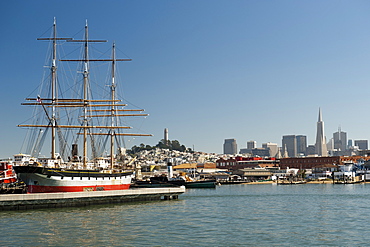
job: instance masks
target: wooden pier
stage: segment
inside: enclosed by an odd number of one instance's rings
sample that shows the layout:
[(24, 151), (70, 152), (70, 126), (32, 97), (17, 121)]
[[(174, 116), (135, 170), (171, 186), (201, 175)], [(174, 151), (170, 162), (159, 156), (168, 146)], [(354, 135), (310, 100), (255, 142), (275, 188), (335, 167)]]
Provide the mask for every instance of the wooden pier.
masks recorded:
[(153, 188), (146, 188), (123, 190), (101, 191), (79, 192), (57, 193), (44, 193), (22, 194), (8, 194), (0, 195), (0, 211), (11, 210), (23, 210), (45, 208), (53, 208), (70, 207), (85, 206), (101, 204), (109, 204), (129, 202), (144, 201), (165, 200), (178, 199), (178, 195), (179, 195), (185, 192), (185, 186), (179, 187)]

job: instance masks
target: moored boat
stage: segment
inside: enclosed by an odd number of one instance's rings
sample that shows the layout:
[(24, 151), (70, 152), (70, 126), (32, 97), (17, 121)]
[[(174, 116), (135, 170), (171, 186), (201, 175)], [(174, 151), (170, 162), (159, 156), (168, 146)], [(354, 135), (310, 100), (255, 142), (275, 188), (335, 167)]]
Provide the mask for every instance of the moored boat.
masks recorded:
[(151, 177), (149, 181), (153, 184), (170, 184), (178, 186), (184, 186), (187, 188), (216, 188), (217, 183), (215, 179), (211, 179), (195, 180), (185, 179), (181, 177), (175, 178), (167, 178), (166, 176), (163, 176), (159, 177)]
[(171, 187), (178, 187), (181, 185), (177, 185), (165, 182), (160, 182), (142, 181), (134, 181), (136, 182), (132, 183), (130, 187), (133, 188), (154, 188)]
[[(60, 38), (56, 36), (56, 23), (54, 19), (52, 36), (48, 38), (41, 38), (37, 40), (46, 40), (52, 42), (52, 51), (50, 67), (50, 81), (47, 92), (36, 97), (25, 99), (29, 102), (22, 105), (31, 105), (40, 109), (37, 115), (44, 115), (32, 124), (17, 125), (20, 127), (35, 128), (39, 134), (32, 134), (30, 140), (35, 141), (29, 154), (16, 155), (14, 169), (20, 179), (26, 183), (29, 193), (95, 191), (129, 189), (133, 172), (124, 162), (123, 153), (116, 154), (115, 150), (123, 150), (121, 138), (125, 136), (152, 136), (149, 134), (122, 133), (130, 126), (122, 126), (119, 118), (134, 116), (147, 116), (147, 114), (120, 114), (124, 111), (144, 111), (140, 109), (123, 109), (127, 104), (120, 104), (116, 94), (116, 85), (115, 73), (117, 61), (131, 61), (131, 59), (117, 59), (115, 55), (115, 44), (113, 44), (112, 57), (105, 59), (90, 59), (89, 50), (90, 43), (101, 42), (107, 42), (103, 40), (92, 40), (88, 38), (88, 27), (86, 22), (83, 40), (75, 40), (71, 38)], [(59, 92), (59, 80), (57, 80), (57, 61), (81, 62), (83, 76), (82, 81), (78, 81), (80, 90), (79, 98), (74, 94), (66, 98), (64, 94)], [(99, 62), (110, 63), (111, 74), (108, 98), (98, 99), (93, 98), (91, 86), (89, 81), (90, 67), (90, 62)], [(56, 48), (58, 42), (75, 42), (82, 43), (83, 58), (58, 60)], [(39, 157), (40, 147), (48, 131), (50, 131), (51, 143), (51, 157)], [(78, 153), (78, 141), (82, 147), (82, 155)], [(102, 157), (106, 152), (103, 147), (108, 146), (109, 155)], [(60, 154), (56, 152), (57, 145), (56, 138), (59, 142)]]
[(26, 191), (26, 187), (24, 183), (18, 180), (18, 179), (14, 170), (13, 169), (13, 162), (9, 160), (5, 161), (0, 161), (0, 194), (2, 194), (17, 193), (15, 194), (23, 193)]
[(30, 193), (57, 192), (71, 192), (92, 191), (115, 190), (120, 190), (129, 189), (131, 181), (132, 172), (126, 172), (104, 173), (98, 170), (83, 170), (69, 169), (53, 168), (37, 167), (28, 165), (26, 166), (18, 166), (14, 168), (19, 175), (20, 179), (27, 184), (27, 191)]
[(13, 166), (11, 162), (9, 161), (0, 161), (0, 184), (7, 184), (14, 183), (18, 180), (17, 179), (16, 175), (13, 170)]
[(194, 181), (188, 181), (185, 183), (185, 187), (188, 188), (216, 188), (217, 183), (216, 180), (198, 180)]

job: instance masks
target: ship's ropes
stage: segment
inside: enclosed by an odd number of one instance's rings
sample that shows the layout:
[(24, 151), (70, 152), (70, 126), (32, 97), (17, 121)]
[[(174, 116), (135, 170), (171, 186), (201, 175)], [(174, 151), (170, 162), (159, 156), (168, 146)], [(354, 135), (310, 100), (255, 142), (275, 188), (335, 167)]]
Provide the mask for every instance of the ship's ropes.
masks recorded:
[(94, 158), (98, 157), (98, 155), (96, 149), (95, 140), (92, 134), (91, 136), (89, 132), (89, 134), (91, 142), (91, 149), (93, 157)]
[[(103, 156), (105, 150), (106, 150), (108, 139), (109, 141), (110, 135), (106, 135), (99, 139), (98, 146), (98, 150), (99, 156)], [(109, 134), (111, 131), (110, 129)]]
[(59, 150), (61, 157), (63, 157), (64, 160), (67, 160), (66, 150), (67, 144), (66, 140), (65, 140), (61, 129), (59, 128), (57, 128), (57, 131), (59, 143)]
[(40, 129), (38, 135), (31, 152), (31, 156), (34, 157), (38, 157), (40, 153), (42, 147), (44, 143), (47, 133), (49, 129), (49, 128), (44, 129), (46, 130)]

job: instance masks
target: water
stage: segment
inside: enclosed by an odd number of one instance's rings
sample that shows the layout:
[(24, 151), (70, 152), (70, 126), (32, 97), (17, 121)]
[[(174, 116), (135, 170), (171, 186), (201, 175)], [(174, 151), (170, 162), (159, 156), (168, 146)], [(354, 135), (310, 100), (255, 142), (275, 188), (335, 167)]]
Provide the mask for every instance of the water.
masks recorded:
[(370, 220), (370, 184), (340, 185), (324, 184), (285, 185), (264, 184), (266, 185), (225, 185), (212, 189), (197, 189), (187, 190), (178, 200), (72, 208), (4, 212), (0, 212), (0, 246), (173, 246), (364, 246), (370, 244), (370, 234), (368, 234), (368, 224)]

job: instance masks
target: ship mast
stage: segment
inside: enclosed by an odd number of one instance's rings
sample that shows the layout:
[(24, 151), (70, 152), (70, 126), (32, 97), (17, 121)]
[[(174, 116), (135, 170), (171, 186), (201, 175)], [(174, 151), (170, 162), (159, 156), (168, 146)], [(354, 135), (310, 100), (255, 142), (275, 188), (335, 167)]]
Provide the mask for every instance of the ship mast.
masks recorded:
[[(111, 63), (112, 61), (111, 67), (112, 65), (111, 72), (111, 105), (110, 114), (111, 119), (110, 142), (110, 159), (111, 169), (115, 168), (114, 167), (114, 158), (115, 154), (114, 149), (115, 149), (114, 145), (115, 137), (118, 136), (153, 136), (150, 134), (134, 134), (120, 133), (116, 133), (115, 129), (119, 129), (119, 127), (115, 125), (116, 121), (114, 120), (118, 117), (135, 116), (148, 116), (148, 114), (119, 114), (116, 112), (123, 111), (139, 111), (141, 112), (145, 110), (141, 109), (116, 109), (117, 103), (116, 95), (115, 69), (116, 71), (116, 61), (131, 61), (131, 59), (116, 59), (115, 43), (113, 41), (112, 52), (112, 56)], [(97, 117), (106, 117), (110, 115), (95, 115)], [(98, 111), (105, 111), (103, 110), (95, 110)], [(102, 61), (107, 61), (106, 59)]]
[[(89, 73), (88, 60), (88, 28), (87, 21), (86, 19), (85, 32), (84, 53), (84, 61), (83, 82), (83, 99), (85, 103), (87, 100), (87, 93), (88, 77)], [(87, 159), (87, 128), (83, 128), (83, 166), (86, 167)], [(83, 126), (87, 126), (88, 125), (87, 114), (87, 105), (84, 105), (83, 112)]]
[[(49, 40), (53, 42), (53, 48), (51, 68), (51, 98), (42, 98), (38, 96), (37, 98), (26, 98), (27, 101), (34, 101), (34, 103), (22, 103), (22, 105), (35, 105), (42, 106), (49, 121), (49, 124), (26, 124), (18, 125), (18, 127), (33, 127), (52, 128), (51, 158), (55, 160), (55, 133), (57, 128), (72, 129), (82, 129), (82, 133), (76, 133), (83, 136), (83, 157), (82, 162), (84, 167), (87, 168), (87, 139), (88, 135), (103, 135), (110, 136), (110, 157), (111, 169), (114, 169), (114, 143), (116, 136), (153, 136), (149, 134), (118, 133), (120, 129), (132, 129), (128, 126), (118, 126), (117, 117), (138, 116), (146, 116), (149, 114), (120, 114), (120, 112), (128, 111), (129, 112), (138, 111), (142, 112), (144, 109), (116, 109), (127, 104), (118, 104), (121, 100), (116, 100), (116, 78), (115, 74), (116, 68), (116, 61), (131, 61), (131, 59), (116, 59), (115, 46), (113, 43), (112, 58), (108, 59), (89, 59), (89, 44), (93, 42), (108, 42), (105, 40), (89, 40), (88, 33), (88, 26), (86, 20), (84, 39), (80, 40), (75, 40), (71, 38), (56, 38), (56, 22), (54, 18), (53, 30), (53, 34), (52, 38), (40, 38), (37, 40)], [(57, 68), (56, 63), (57, 59), (56, 46), (58, 40), (64, 40), (68, 42), (78, 42), (83, 43), (84, 54), (82, 59), (63, 59), (58, 61), (66, 61), (83, 62), (83, 93), (82, 98), (76, 99), (77, 98), (62, 99), (57, 97), (56, 76)], [(94, 61), (112, 62), (111, 67), (111, 98), (104, 100), (95, 100), (89, 98), (89, 62)], [(80, 125), (59, 125), (56, 120), (56, 108), (72, 108), (77, 107), (84, 109), (81, 118), (83, 119)], [(96, 117), (107, 117), (111, 119), (111, 124), (104, 126), (95, 126), (89, 123), (89, 119)], [(95, 133), (91, 131), (94, 129), (108, 129), (107, 133)], [(51, 107), (51, 114), (48, 113), (47, 108)], [(101, 114), (95, 114), (98, 112), (104, 112)], [(106, 109), (101, 109), (103, 107)]]
[(92, 105), (89, 103), (94, 101), (93, 100), (89, 100), (88, 95), (89, 72), (89, 61), (93, 61), (89, 59), (89, 43), (92, 42), (108, 42), (105, 40), (89, 40), (88, 31), (88, 24), (86, 19), (84, 39), (82, 40), (72, 40), (69, 42), (82, 42), (84, 45), (84, 52), (83, 59), (81, 60), (75, 59), (77, 60), (60, 60), (63, 61), (82, 61), (83, 63), (83, 99), (82, 97), (83, 105), (83, 117), (82, 115), (83, 120), (82, 124), (83, 134), (82, 132), (83, 138), (83, 157), (82, 159), (83, 165), (86, 169), (87, 161), (87, 135), (88, 129), (92, 126), (89, 126), (88, 121), (89, 115), (88, 117), (87, 111), (88, 113), (88, 108)]
[[(49, 117), (49, 119), (51, 126), (51, 159), (55, 159), (56, 147), (56, 140), (55, 136), (56, 128), (56, 112), (55, 105), (57, 100), (56, 99), (56, 89), (57, 67), (56, 63), (57, 57), (57, 51), (56, 53), (57, 40), (71, 40), (71, 38), (57, 38), (56, 25), (56, 18), (54, 17), (53, 27), (52, 38), (39, 38), (36, 40), (52, 40), (53, 44), (52, 52), (51, 71), (51, 102), (52, 110), (51, 117)], [(39, 99), (40, 101), (41, 103), (41, 99)]]
[(56, 85), (56, 68), (57, 70), (56, 63), (56, 21), (54, 17), (53, 31), (54, 35), (53, 40), (53, 47), (52, 64), (51, 68), (52, 82), (51, 89), (52, 109), (51, 126), (52, 124), (51, 130), (52, 134), (51, 147), (51, 159), (55, 159), (55, 106), (54, 108), (55, 101), (56, 91), (55, 93)]
[(112, 52), (112, 66), (111, 70), (112, 75), (111, 88), (111, 98), (112, 102), (111, 113), (111, 127), (112, 127), (110, 135), (110, 157), (111, 169), (113, 169), (114, 159), (114, 137), (115, 115), (115, 91), (116, 87), (115, 80), (115, 55), (115, 43), (113, 43)]

